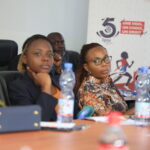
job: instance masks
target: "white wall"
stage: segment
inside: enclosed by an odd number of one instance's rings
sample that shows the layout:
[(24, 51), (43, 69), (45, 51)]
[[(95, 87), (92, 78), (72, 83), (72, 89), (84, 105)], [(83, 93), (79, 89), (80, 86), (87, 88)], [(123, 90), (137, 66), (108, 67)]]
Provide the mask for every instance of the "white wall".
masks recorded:
[(80, 51), (81, 46), (86, 42), (87, 30), (88, 5), (89, 1), (90, 0), (0, 0), (0, 39), (10, 39), (14, 40), (18, 43), (19, 47), (19, 53), (21, 52), (21, 48), (24, 41), (30, 36), (34, 34), (42, 34), (46, 35), (51, 32), (61, 32), (64, 36), (66, 44), (66, 48), (78, 51)]

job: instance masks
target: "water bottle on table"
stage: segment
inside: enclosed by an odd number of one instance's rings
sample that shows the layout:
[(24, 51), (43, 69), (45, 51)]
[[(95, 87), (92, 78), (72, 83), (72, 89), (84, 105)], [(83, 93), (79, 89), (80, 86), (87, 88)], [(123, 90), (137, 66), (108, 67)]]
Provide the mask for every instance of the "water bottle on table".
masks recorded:
[(150, 88), (150, 80), (149, 71), (148, 67), (142, 67), (138, 69), (137, 76), (138, 74), (137, 79), (135, 83), (135, 88), (137, 93), (135, 105), (135, 113), (136, 125), (139, 126), (146, 126), (150, 125), (150, 94), (149, 96)]
[(127, 136), (125, 136), (120, 124), (122, 119), (122, 114), (119, 112), (111, 112), (108, 117), (108, 126), (105, 131), (102, 135), (99, 141), (99, 145), (98, 150), (128, 150), (127, 142), (126, 137)]
[(73, 90), (75, 83), (75, 76), (73, 71), (72, 70), (72, 64), (70, 63), (65, 63), (64, 66), (64, 70), (61, 75), (59, 81), (60, 86), (61, 90), (58, 102), (58, 106), (57, 121), (59, 123), (68, 123), (72, 122), (73, 118), (74, 108), (74, 95)]

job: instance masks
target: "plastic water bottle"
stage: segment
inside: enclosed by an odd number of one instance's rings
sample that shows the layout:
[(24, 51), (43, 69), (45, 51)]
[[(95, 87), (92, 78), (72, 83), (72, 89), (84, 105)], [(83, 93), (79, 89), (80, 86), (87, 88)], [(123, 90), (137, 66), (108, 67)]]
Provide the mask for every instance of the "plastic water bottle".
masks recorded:
[(73, 65), (70, 63), (64, 63), (64, 70), (60, 77), (59, 82), (61, 89), (63, 88), (67, 89), (65, 88), (70, 88), (68, 89), (73, 90), (75, 83), (75, 77), (74, 73), (72, 69)]
[(58, 102), (58, 106), (57, 121), (59, 123), (69, 123), (73, 121), (74, 105), (74, 96), (73, 89), (75, 82), (75, 76), (73, 71), (72, 70), (72, 64), (70, 63), (65, 63), (64, 66), (64, 70), (60, 77), (59, 82), (61, 90), (61, 91)]
[(119, 112), (111, 112), (108, 117), (108, 126), (105, 131), (102, 135), (99, 141), (99, 145), (98, 150), (128, 150), (127, 142), (126, 137), (120, 125), (122, 118), (122, 114)]
[(148, 67), (142, 67), (138, 69), (137, 75), (138, 75), (137, 79), (135, 83), (135, 88), (137, 92), (136, 100), (135, 105), (135, 113), (136, 125), (139, 126), (146, 126), (150, 125), (150, 94), (149, 96), (150, 88), (150, 77), (148, 71), (149, 73), (149, 71)]
[[(150, 83), (150, 68), (148, 68), (148, 75), (149, 81)], [(148, 97), (150, 97), (150, 85), (149, 83), (148, 89)]]

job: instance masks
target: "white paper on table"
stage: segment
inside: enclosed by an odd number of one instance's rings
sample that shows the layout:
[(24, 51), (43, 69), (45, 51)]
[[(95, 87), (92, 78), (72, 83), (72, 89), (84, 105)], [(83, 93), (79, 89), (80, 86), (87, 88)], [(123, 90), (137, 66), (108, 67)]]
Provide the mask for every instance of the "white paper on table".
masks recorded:
[[(107, 116), (97, 116), (95, 117), (88, 117), (85, 119), (89, 120), (93, 120), (93, 121), (106, 123), (107, 121)], [(127, 120), (123, 120), (121, 124), (124, 125), (135, 125), (135, 120), (131, 119), (125, 119)]]
[(43, 127), (57, 128), (65, 128), (68, 129), (66, 128), (70, 129), (74, 127), (75, 125), (75, 123), (64, 123), (52, 122), (48, 122), (42, 121), (41, 123), (40, 121), (40, 126)]

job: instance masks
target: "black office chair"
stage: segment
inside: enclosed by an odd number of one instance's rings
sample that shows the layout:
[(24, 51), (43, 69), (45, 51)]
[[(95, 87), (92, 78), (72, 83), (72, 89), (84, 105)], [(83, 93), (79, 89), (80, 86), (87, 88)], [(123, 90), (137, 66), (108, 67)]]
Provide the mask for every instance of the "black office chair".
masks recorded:
[(7, 86), (9, 83), (22, 75), (23, 74), (17, 71), (0, 71), (0, 98), (1, 102), (8, 106), (12, 105), (11, 104), (11, 101), (9, 99), (9, 95)]
[(17, 56), (18, 52), (18, 46), (16, 42), (11, 40), (0, 40), (0, 71), (3, 71), (8, 70), (8, 67), (12, 59), (13, 59)]

